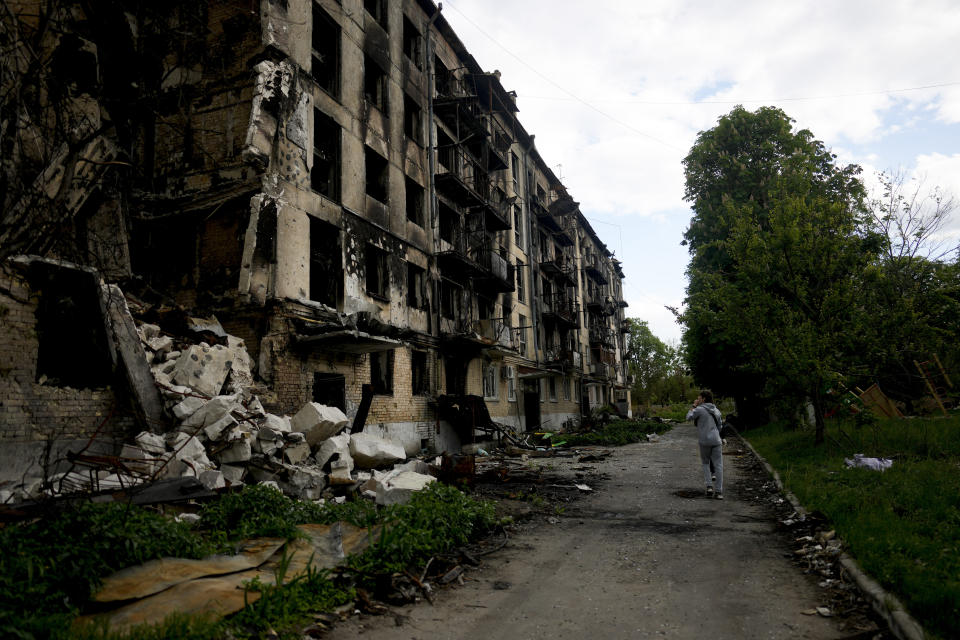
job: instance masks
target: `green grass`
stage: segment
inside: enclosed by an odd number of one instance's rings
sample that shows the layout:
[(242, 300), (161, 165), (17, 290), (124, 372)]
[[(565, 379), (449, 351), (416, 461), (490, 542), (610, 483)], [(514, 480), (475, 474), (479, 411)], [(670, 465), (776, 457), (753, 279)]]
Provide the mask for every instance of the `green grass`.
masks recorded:
[[(858, 427), (849, 423), (827, 422), (828, 444), (815, 448), (811, 430), (787, 430), (771, 425), (746, 434), (751, 443), (778, 470), (785, 484), (808, 509), (822, 511), (829, 519), (862, 567), (898, 597), (927, 630), (943, 637), (960, 637), (960, 416), (947, 419), (916, 419), (883, 421)], [(884, 472), (846, 468), (843, 461), (856, 453), (895, 459), (892, 468)]]
[(649, 417), (656, 417), (669, 420), (684, 421), (687, 413), (691, 407), (691, 403), (677, 403), (668, 405), (651, 405), (646, 412)]
[(247, 487), (241, 492), (225, 495), (203, 508), (201, 524), (195, 529), (143, 508), (119, 504), (77, 503), (34, 521), (0, 528), (0, 637), (30, 639), (61, 638), (149, 640), (169, 637), (203, 639), (221, 637), (228, 631), (236, 637), (254, 636), (272, 627), (279, 631), (309, 619), (308, 613), (328, 611), (355, 598), (352, 586), (332, 583), (327, 573), (312, 571), (281, 586), (251, 585), (262, 597), (229, 620), (217, 622), (175, 615), (160, 625), (139, 627), (127, 633), (112, 633), (101, 624), (90, 624), (76, 630), (71, 623), (105, 576), (122, 568), (160, 557), (200, 557), (232, 548), (231, 541), (260, 536), (294, 537), (297, 524), (345, 521), (361, 527), (383, 525), (381, 537), (363, 553), (349, 558), (347, 563), (372, 589), (378, 575), (389, 574), (422, 564), (433, 555), (467, 543), (494, 526), (493, 504), (472, 499), (451, 486), (435, 483), (415, 495), (409, 504), (380, 508), (366, 500), (321, 505), (293, 500), (264, 485)]
[(618, 446), (640, 441), (646, 439), (647, 434), (654, 433), (662, 433), (670, 429), (672, 425), (654, 421), (634, 420), (616, 420), (592, 431), (584, 432), (566, 432), (555, 437), (561, 437), (567, 447), (598, 445), (603, 446)]

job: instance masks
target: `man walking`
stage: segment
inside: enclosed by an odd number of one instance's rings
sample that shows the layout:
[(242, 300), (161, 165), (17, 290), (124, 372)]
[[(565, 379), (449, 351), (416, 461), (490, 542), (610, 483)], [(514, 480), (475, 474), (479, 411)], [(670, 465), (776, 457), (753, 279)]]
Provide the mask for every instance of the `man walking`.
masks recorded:
[(697, 428), (700, 454), (705, 480), (707, 496), (723, 500), (723, 476), (722, 441), (719, 431), (722, 420), (721, 412), (713, 403), (712, 392), (706, 389), (702, 389), (686, 417), (688, 421), (692, 420)]

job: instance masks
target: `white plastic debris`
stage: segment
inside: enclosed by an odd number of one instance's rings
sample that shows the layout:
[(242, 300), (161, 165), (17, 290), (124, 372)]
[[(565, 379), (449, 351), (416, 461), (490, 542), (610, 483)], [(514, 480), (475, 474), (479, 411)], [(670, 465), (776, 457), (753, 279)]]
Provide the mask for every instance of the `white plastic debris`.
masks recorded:
[(893, 461), (885, 458), (865, 457), (864, 454), (854, 454), (852, 459), (848, 458), (844, 460), (845, 464), (848, 468), (865, 468), (877, 471), (883, 471), (892, 467)]

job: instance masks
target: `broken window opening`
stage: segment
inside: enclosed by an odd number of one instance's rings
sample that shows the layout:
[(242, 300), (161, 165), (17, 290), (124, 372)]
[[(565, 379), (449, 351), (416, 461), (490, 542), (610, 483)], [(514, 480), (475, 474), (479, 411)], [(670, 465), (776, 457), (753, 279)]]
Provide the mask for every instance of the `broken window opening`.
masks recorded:
[(445, 280), (441, 282), (441, 313), (442, 317), (453, 320), (460, 318), (462, 287)]
[(518, 318), (518, 329), (517, 333), (518, 337), (518, 351), (521, 356), (526, 356), (527, 338), (527, 318), (521, 313)]
[(462, 218), (455, 210), (441, 202), (439, 208), (439, 215), (440, 235), (441, 239), (451, 244), (456, 249), (460, 248), (459, 243), (461, 232)]
[(423, 146), (422, 123), (422, 111), (419, 105), (409, 96), (405, 94), (404, 99), (404, 132), (407, 137), (413, 140), (419, 145)]
[(516, 265), (516, 288), (517, 298), (519, 302), (524, 302), (525, 294), (525, 275), (522, 262), (517, 258)]
[(38, 348), (35, 381), (56, 386), (90, 389), (108, 387), (112, 380), (112, 366), (101, 307), (99, 286), (93, 274), (83, 271), (55, 267), (51, 265), (35, 264), (31, 273), (31, 284), (40, 294), (36, 310)]
[(393, 376), (394, 354), (393, 350), (386, 351), (376, 352), (370, 353), (370, 362), (371, 384), (373, 388), (373, 393), (380, 395), (393, 395)]
[(365, 147), (366, 191), (366, 193), (381, 203), (387, 203), (388, 199), (388, 162), (385, 158), (369, 147)]
[(403, 49), (405, 56), (413, 62), (417, 69), (423, 70), (423, 57), (422, 53), (423, 43), (423, 38), (420, 32), (410, 19), (404, 16), (402, 29)]
[(556, 378), (552, 376), (548, 380), (550, 402), (557, 402), (557, 393)]
[(387, 91), (387, 74), (379, 64), (369, 55), (364, 55), (364, 94), (367, 101), (374, 106), (378, 108), (381, 112), (386, 113), (388, 104)]
[(411, 393), (414, 395), (425, 395), (429, 393), (429, 381), (427, 363), (427, 353), (424, 351), (413, 350), (411, 353)]
[(423, 228), (424, 226), (424, 211), (425, 205), (424, 188), (408, 177), (405, 178), (406, 198), (406, 213), (407, 219)]
[(313, 166), (311, 170), (311, 189), (339, 203), (340, 197), (341, 134), (338, 123), (320, 110), (314, 109), (314, 139)]
[(338, 374), (315, 372), (313, 382), (312, 401), (328, 406), (336, 407), (345, 412), (346, 411), (345, 400), (345, 375)]
[(335, 97), (339, 97), (340, 61), (340, 45), (341, 35), (339, 25), (314, 1), (312, 20), (312, 57), (311, 74), (322, 90)]
[(254, 252), (255, 256), (267, 263), (276, 263), (276, 240), (278, 217), (276, 203), (271, 200), (267, 200), (260, 209), (257, 220), (257, 238)]
[(386, 30), (388, 30), (388, 26), (386, 0), (364, 0), (364, 8), (374, 19), (379, 24)]
[(514, 195), (517, 196), (521, 195), (520, 188), (520, 161), (517, 155), (511, 152), (511, 170)]
[(516, 368), (512, 365), (507, 365), (505, 368), (505, 376), (507, 380), (507, 400), (510, 402), (516, 402)]
[(411, 263), (407, 263), (408, 271), (408, 290), (407, 303), (410, 308), (417, 309), (427, 309), (426, 284), (425, 270), (417, 265)]
[(309, 273), (310, 299), (334, 308), (338, 308), (342, 296), (343, 282), (343, 271), (339, 229), (332, 225), (316, 218), (310, 217), (310, 258)]
[(497, 374), (498, 372), (498, 366), (484, 362), (483, 365), (483, 394), (485, 399), (492, 400), (497, 400), (499, 396), (499, 387)]
[(387, 267), (387, 253), (382, 249), (368, 243), (366, 249), (365, 256), (366, 278), (366, 290), (369, 295), (382, 299), (388, 300), (389, 286), (389, 275)]

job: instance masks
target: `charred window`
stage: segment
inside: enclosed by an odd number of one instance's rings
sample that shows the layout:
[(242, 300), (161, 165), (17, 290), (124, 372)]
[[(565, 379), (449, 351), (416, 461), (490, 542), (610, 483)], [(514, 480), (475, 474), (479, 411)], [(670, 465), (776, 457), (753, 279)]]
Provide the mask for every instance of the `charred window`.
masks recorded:
[(384, 30), (388, 29), (387, 13), (386, 6), (386, 0), (364, 0), (364, 8)]
[(374, 394), (387, 395), (392, 395), (393, 391), (393, 375), (394, 353), (391, 349), (386, 351), (376, 352), (370, 353), (370, 363), (371, 383)]
[(515, 245), (519, 248), (523, 248), (522, 238), (523, 240), (523, 225), (522, 208), (518, 203), (513, 206), (514, 230), (514, 235)]
[(419, 105), (409, 96), (405, 94), (404, 99), (404, 131), (406, 136), (415, 141), (418, 145), (423, 145), (422, 124), (422, 111)]
[(369, 147), (365, 147), (365, 154), (366, 186), (366, 193), (378, 201), (384, 203), (388, 201), (388, 162), (385, 158)]
[(339, 301), (342, 295), (343, 277), (342, 260), (339, 229), (316, 218), (310, 217), (310, 299), (334, 308), (339, 308)]
[(523, 267), (523, 263), (518, 259), (516, 263), (516, 288), (517, 298), (519, 302), (524, 302), (525, 294), (525, 277)]
[(100, 307), (100, 292), (98, 283), (92, 274), (83, 271), (36, 264), (31, 275), (31, 284), (40, 294), (36, 311), (38, 347), (36, 375), (37, 381), (62, 387), (97, 388), (109, 386), (111, 380), (112, 370), (103, 317)]
[(317, 3), (313, 3), (312, 26), (312, 59), (311, 74), (322, 90), (336, 97), (339, 95), (340, 62), (340, 43), (341, 35), (339, 26)]
[(314, 109), (314, 141), (313, 164), (311, 171), (311, 189), (335, 201), (339, 201), (340, 195), (341, 138), (339, 125), (331, 118), (319, 110)]
[(405, 179), (406, 195), (406, 213), (407, 219), (421, 227), (424, 227), (424, 209), (425, 203), (424, 188), (408, 177)]
[(520, 314), (518, 318), (517, 338), (518, 340), (518, 353), (522, 356), (526, 356), (527, 336), (527, 319), (525, 315)]
[(427, 352), (414, 350), (411, 353), (411, 390), (413, 395), (423, 395), (429, 393), (429, 381), (427, 363)]
[(384, 250), (372, 245), (367, 244), (365, 255), (366, 279), (366, 289), (368, 294), (375, 297), (383, 299), (388, 299), (389, 287), (389, 277), (387, 263), (387, 254)]
[(459, 240), (461, 229), (461, 218), (459, 214), (451, 208), (441, 203), (439, 209), (439, 217), (440, 235), (441, 239), (451, 244), (455, 248), (459, 248)]
[(367, 101), (376, 107), (382, 112), (386, 113), (388, 104), (387, 95), (387, 75), (384, 69), (369, 55), (364, 55), (364, 94)]
[(412, 263), (407, 263), (407, 283), (408, 287), (407, 296), (407, 303), (410, 308), (417, 309), (424, 309), (427, 307), (425, 270), (422, 268)]
[(403, 22), (403, 31), (402, 35), (403, 41), (403, 51), (407, 58), (411, 60), (418, 69), (423, 69), (422, 53), (423, 43), (423, 38), (420, 32), (414, 24), (404, 15)]
[(460, 315), (461, 298), (462, 288), (448, 281), (441, 282), (441, 313), (442, 317), (453, 320), (457, 319)]
[(328, 406), (336, 407), (345, 412), (345, 375), (337, 374), (315, 372), (314, 377), (312, 393), (312, 401)]

